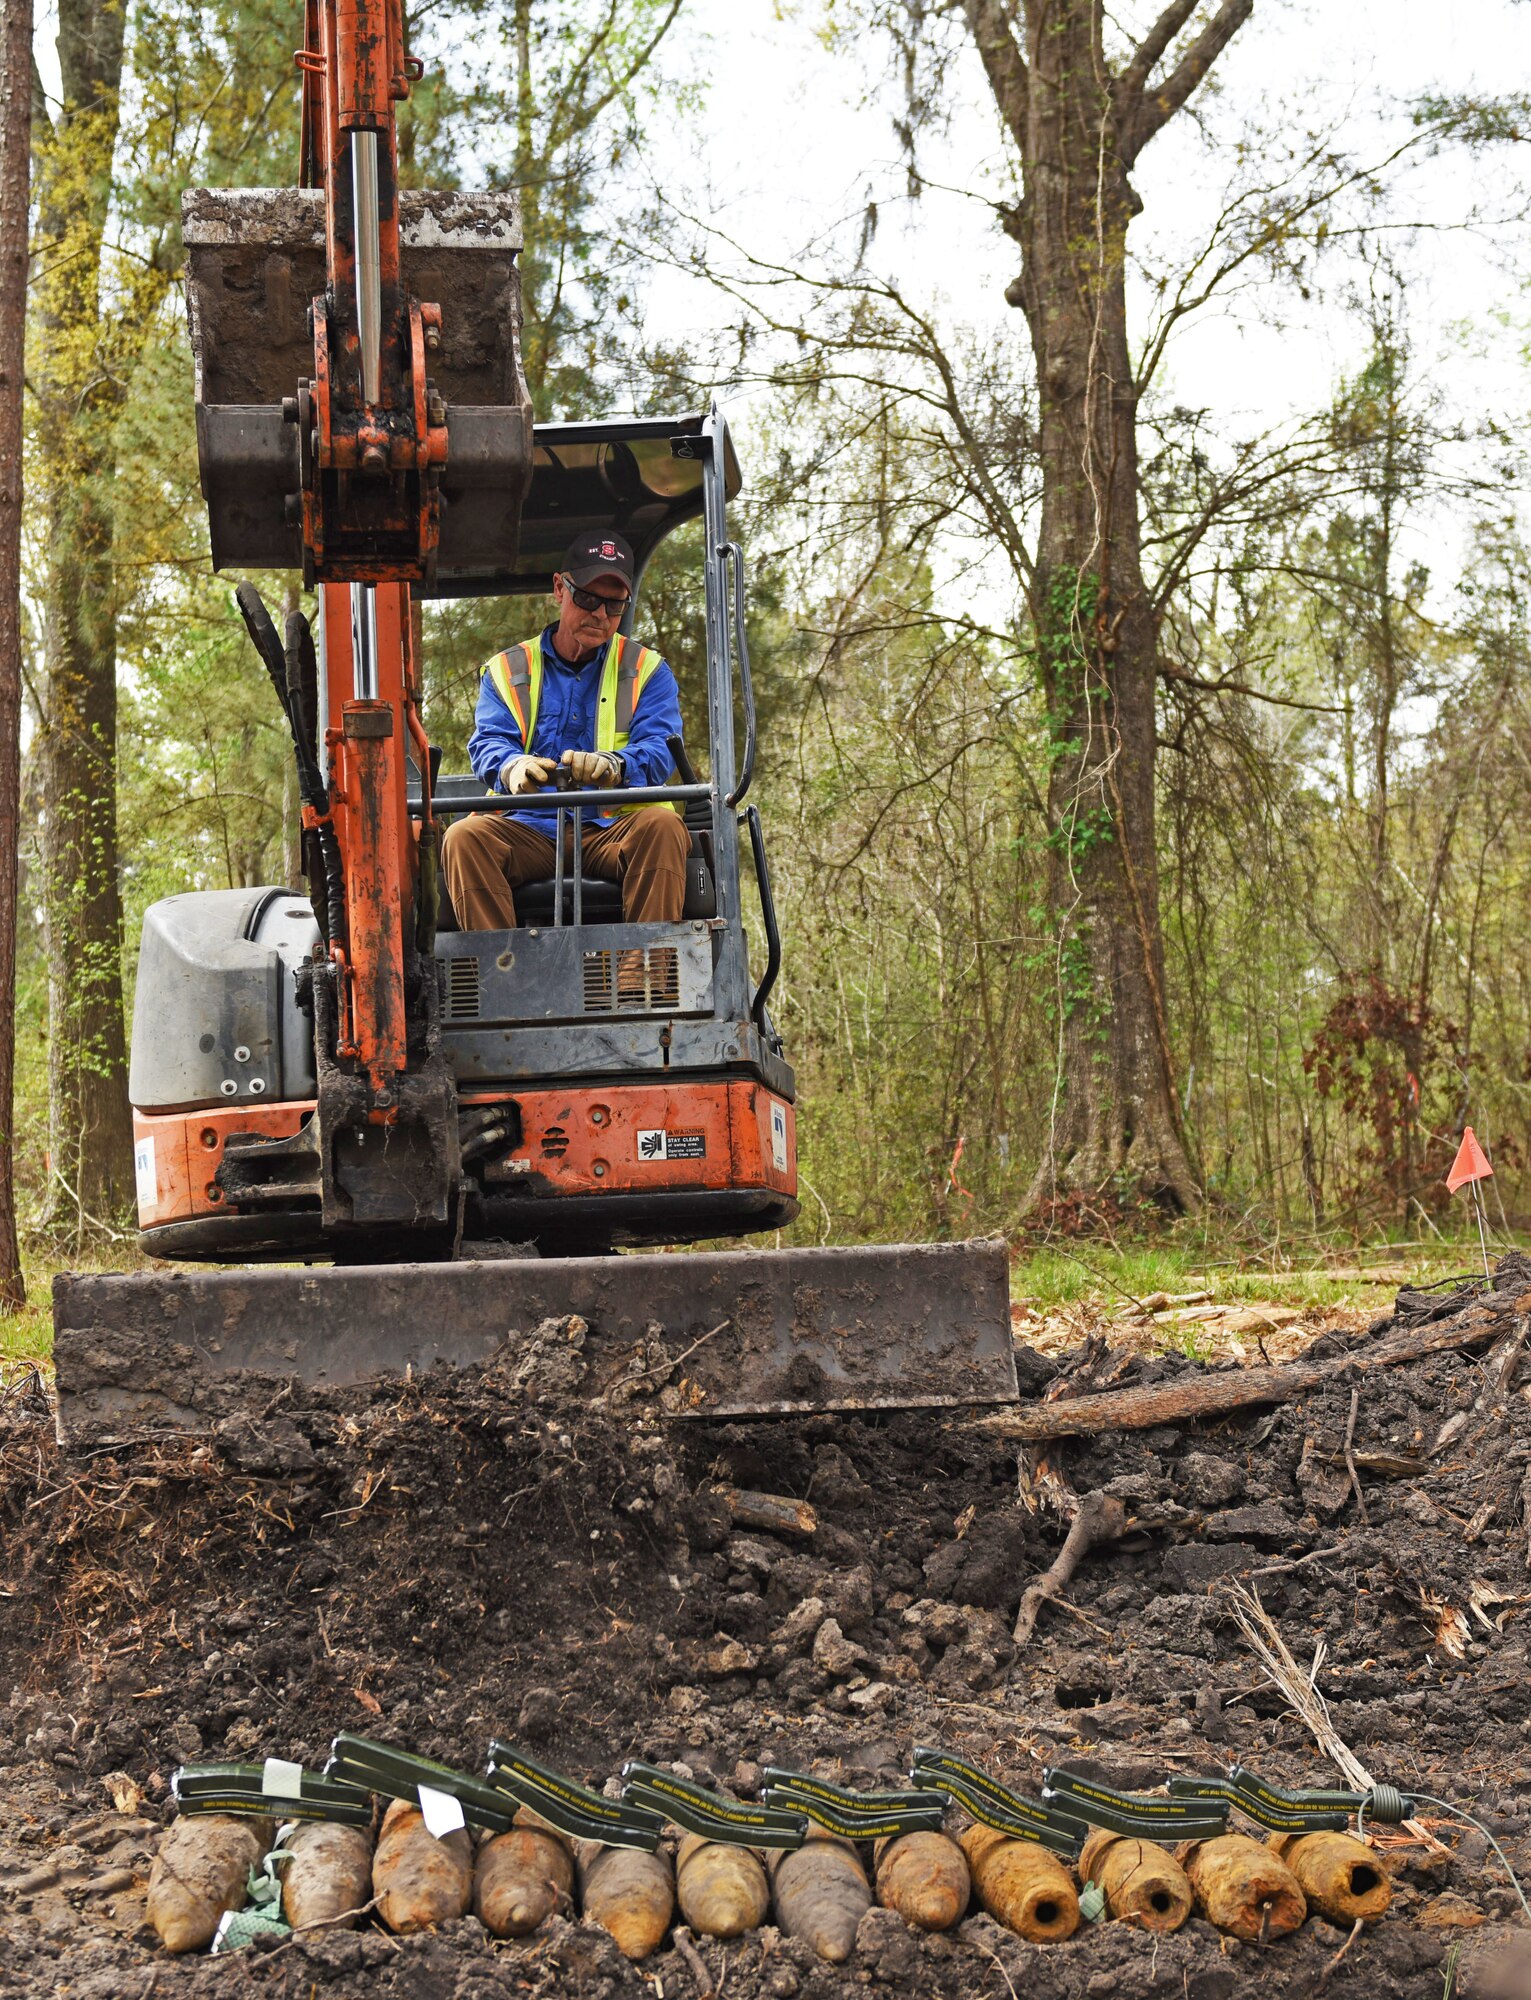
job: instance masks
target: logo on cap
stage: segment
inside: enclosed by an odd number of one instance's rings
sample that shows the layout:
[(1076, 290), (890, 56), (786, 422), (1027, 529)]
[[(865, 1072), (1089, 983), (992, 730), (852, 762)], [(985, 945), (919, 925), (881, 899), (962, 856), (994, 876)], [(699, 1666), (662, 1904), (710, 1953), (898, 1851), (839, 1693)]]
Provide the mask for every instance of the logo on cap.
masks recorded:
[(600, 543), (599, 553), (602, 558), (611, 559), (616, 557), (617, 550), (614, 542), (608, 540)]

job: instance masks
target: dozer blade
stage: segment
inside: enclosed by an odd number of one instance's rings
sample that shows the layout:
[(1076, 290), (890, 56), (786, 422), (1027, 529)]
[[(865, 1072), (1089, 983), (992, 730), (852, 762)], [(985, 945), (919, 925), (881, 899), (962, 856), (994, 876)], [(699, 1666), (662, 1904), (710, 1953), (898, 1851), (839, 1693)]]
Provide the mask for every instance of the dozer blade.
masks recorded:
[(703, 1417), (1004, 1402), (1018, 1395), (1009, 1319), (1007, 1256), (1002, 1242), (940, 1245), (312, 1268), (254, 1268), (57, 1277), (54, 1286), (55, 1362), (62, 1425), (67, 1436), (155, 1427), (205, 1427), (288, 1379), (328, 1387), (487, 1359), (513, 1330), (530, 1330), (545, 1318), (577, 1314), (588, 1323), (586, 1393), (597, 1394), (622, 1376), (656, 1321), (671, 1355), (681, 1357), (687, 1414)]

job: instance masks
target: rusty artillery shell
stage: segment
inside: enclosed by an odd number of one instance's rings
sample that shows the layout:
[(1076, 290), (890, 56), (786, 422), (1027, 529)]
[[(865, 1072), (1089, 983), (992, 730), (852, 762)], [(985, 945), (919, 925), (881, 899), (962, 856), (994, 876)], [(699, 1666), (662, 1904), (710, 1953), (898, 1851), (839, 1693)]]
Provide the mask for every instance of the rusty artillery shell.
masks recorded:
[(370, 1830), (358, 1827), (318, 1821), (298, 1826), (283, 1843), (290, 1857), (282, 1866), (282, 1910), (293, 1929), (353, 1928), (369, 1901), (373, 1846)]
[(721, 1939), (736, 1937), (763, 1924), (769, 1911), (770, 1889), (764, 1864), (755, 1850), (709, 1840), (703, 1835), (686, 1834), (679, 1845), (676, 1868), (677, 1899), (686, 1923), (694, 1933)]
[(482, 1843), (476, 1859), (473, 1895), (473, 1910), (493, 1936), (508, 1937), (527, 1936), (559, 1908), (572, 1912), (575, 1869), (573, 1854), (567, 1839), (542, 1825), (519, 1825)]
[(979, 1898), (987, 1912), (1029, 1942), (1059, 1942), (1071, 1937), (1081, 1921), (1075, 1884), (1058, 1856), (1034, 1842), (1014, 1838), (980, 1824), (973, 1824), (960, 1837), (960, 1845), (968, 1861)]
[(1309, 1906), (1336, 1922), (1352, 1926), (1357, 1919), (1370, 1923), (1380, 1918), (1390, 1905), (1392, 1882), (1376, 1853), (1361, 1841), (1343, 1832), (1330, 1830), (1298, 1835), (1275, 1836), (1269, 1845), (1294, 1873)]
[(246, 1899), (248, 1874), (269, 1848), (274, 1828), (271, 1820), (223, 1814), (187, 1814), (176, 1819), (161, 1842), (150, 1873), (146, 1914), (167, 1950), (177, 1954), (209, 1946), (224, 1912), (241, 1909)]
[(922, 1830), (884, 1839), (875, 1844), (877, 1900), (918, 1927), (932, 1932), (951, 1929), (966, 1913), (971, 1895), (971, 1877), (966, 1857), (957, 1842), (942, 1831)]
[(428, 1832), (420, 1809), (397, 1799), (387, 1808), (373, 1861), (372, 1884), (381, 1916), (390, 1930), (406, 1935), (467, 1914), (473, 1883), (472, 1838), (465, 1827), (439, 1838)]
[(1306, 1900), (1295, 1875), (1278, 1854), (1258, 1840), (1239, 1834), (1227, 1834), (1184, 1845), (1176, 1854), (1191, 1883), (1197, 1912), (1222, 1931), (1248, 1942), (1279, 1937), (1299, 1928), (1307, 1916)]
[(1180, 1929), (1192, 1911), (1193, 1897), (1192, 1886), (1183, 1868), (1163, 1846), (1149, 1840), (1118, 1835), (1096, 1828), (1087, 1839), (1078, 1864), (1081, 1882), (1095, 1882), (1104, 1894), (1111, 1917), (1152, 1931), (1171, 1932)]
[(651, 1954), (662, 1941), (674, 1912), (674, 1879), (671, 1861), (665, 1850), (650, 1853), (579, 1840), (575, 1846), (584, 1915), (607, 1929), (627, 1959), (639, 1961)]
[(872, 1889), (854, 1843), (812, 1826), (802, 1848), (773, 1854), (770, 1861), (778, 1926), (787, 1934), (804, 1938), (820, 1958), (835, 1964), (850, 1958), (860, 1920), (872, 1903)]

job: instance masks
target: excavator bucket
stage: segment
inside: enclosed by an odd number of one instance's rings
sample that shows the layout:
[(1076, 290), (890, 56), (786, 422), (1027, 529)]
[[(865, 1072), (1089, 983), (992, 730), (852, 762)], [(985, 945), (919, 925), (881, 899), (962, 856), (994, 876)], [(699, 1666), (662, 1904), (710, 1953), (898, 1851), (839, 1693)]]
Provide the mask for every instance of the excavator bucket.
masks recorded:
[[(194, 362), (199, 464), (208, 511), (214, 567), (298, 569), (304, 560), (300, 516), (292, 504), (303, 483), (301, 440), (292, 390), (314, 369), (311, 303), (326, 285), (326, 215), (319, 189), (191, 188), (182, 197), (189, 323)], [(442, 310), (441, 346), (431, 352), (431, 382), (450, 412), (451, 448), (440, 482), (444, 508), (433, 591), (467, 594), (505, 569), (515, 553), (521, 507), (532, 473), (532, 409), (519, 357), (521, 217), (516, 194), (402, 191), (399, 197), (400, 241), (412, 288)]]
[(204, 1428), (286, 1383), (339, 1388), (376, 1378), (485, 1361), (507, 1340), (551, 1317), (577, 1315), (587, 1323), (585, 1395), (596, 1396), (631, 1372), (658, 1325), (687, 1416), (714, 1418), (800, 1412), (983, 1404), (1016, 1400), (1018, 1391), (1009, 1320), (1007, 1255), (1002, 1242), (959, 1244), (330, 1267), (275, 1267), (60, 1276), (55, 1280), (55, 1364), (62, 1427), (69, 1440), (161, 1428)]

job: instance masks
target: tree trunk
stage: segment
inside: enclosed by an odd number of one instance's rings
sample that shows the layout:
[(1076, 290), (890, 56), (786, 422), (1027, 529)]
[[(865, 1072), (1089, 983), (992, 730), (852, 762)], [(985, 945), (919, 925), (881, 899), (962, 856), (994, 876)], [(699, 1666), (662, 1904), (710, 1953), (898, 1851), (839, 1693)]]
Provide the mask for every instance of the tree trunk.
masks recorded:
[(1038, 1196), (1116, 1185), (1184, 1210), (1199, 1200), (1180, 1130), (1168, 1042), (1155, 842), (1156, 627), (1140, 561), (1135, 381), (1128, 346), (1124, 273), (1125, 231), (1139, 205), (1120, 159), (1114, 107), (1099, 56), (1098, 4), (1052, 6), (1046, 31), (1034, 31), (1025, 191), (1016, 226), (1024, 267), (1013, 296), (1026, 312), (1039, 381), (1043, 496), (1033, 614), (1052, 755), (1048, 797), (1051, 905), (1057, 939), (1062, 1091), (1035, 1191)]
[(132, 1155), (121, 981), (122, 919), (116, 832), (116, 654), (112, 495), (112, 425), (121, 396), (100, 305), (100, 276), (122, 73), (124, 10), (112, 0), (63, 0), (58, 41), (64, 104), (40, 156), (40, 237), (48, 248), (37, 288), (37, 436), (47, 524), (45, 691), (38, 741), (43, 793), (42, 878), (49, 988), (50, 1213), (80, 1228), (110, 1220), (130, 1207)]
[(15, 961), (16, 957), (22, 655), (20, 568), (25, 319), (28, 265), (32, 35), (32, 0), (0, 0), (0, 1305), (19, 1307), (25, 1300), (15, 1209), (14, 1154)]
[[(1023, 197), (1006, 224), (1022, 251), (1022, 271), (1005, 296), (1025, 311), (1037, 370), (1043, 494), (1031, 607), (1052, 754), (1048, 798), (1051, 906), (1057, 943), (1058, 1083), (1056, 1110), (1031, 1200), (1115, 1187), (1187, 1211), (1201, 1200), (1180, 1124), (1168, 1030), (1155, 842), (1157, 620), (1141, 571), (1136, 423), (1138, 387), (1129, 352), (1124, 275), (1127, 226), (1141, 205), (1127, 177), (1135, 156), (1184, 102), (1249, 12), (1253, 0), (1223, 0), (1197, 31), (1198, 0), (1171, 0), (1119, 74), (1106, 61), (1103, 0), (962, 0), (997, 105), (1021, 154)], [(1191, 35), (1170, 75), (1155, 81), (1157, 67), (1185, 31)]]

